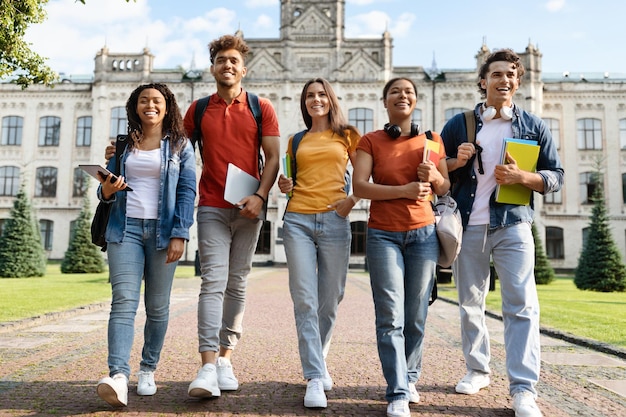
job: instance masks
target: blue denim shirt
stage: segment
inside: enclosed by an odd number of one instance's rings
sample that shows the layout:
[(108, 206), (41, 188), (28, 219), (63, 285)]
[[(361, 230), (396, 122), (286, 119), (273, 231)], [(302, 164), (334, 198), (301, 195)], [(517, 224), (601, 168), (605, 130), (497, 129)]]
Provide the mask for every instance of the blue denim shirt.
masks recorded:
[[(557, 191), (561, 189), (564, 178), (564, 173), (556, 147), (549, 130), (542, 119), (514, 105), (512, 121), (513, 137), (535, 141), (540, 147), (540, 151), (537, 164), (537, 171), (543, 179), (544, 187), (543, 194)], [(474, 170), (475, 154), (464, 166), (450, 173), (450, 177), (453, 183), (452, 190), (452, 195), (457, 202), (462, 217), (463, 227), (467, 226), (471, 212), (477, 187), (477, 176)], [(504, 227), (523, 222), (532, 222), (534, 211), (533, 192), (529, 206), (497, 203), (493, 192), (490, 198), (490, 229)], [(466, 123), (464, 113), (459, 113), (447, 122), (440, 134), (444, 142), (447, 157), (456, 158), (458, 146), (467, 141)], [(484, 126), (479, 114), (481, 103), (474, 108), (474, 116), (476, 120), (476, 133)]]
[[(196, 191), (196, 158), (191, 144), (188, 140), (183, 148), (179, 153), (171, 154), (170, 139), (166, 137), (161, 143), (161, 167), (157, 225), (157, 250), (167, 249), (171, 238), (182, 238), (189, 241), (189, 229), (193, 223), (194, 210)], [(97, 190), (97, 195), (100, 201), (112, 204), (109, 220), (105, 236), (107, 243), (120, 243), (123, 239), (126, 227), (126, 192), (116, 192), (110, 200), (103, 200), (101, 186)], [(125, 150), (121, 157), (120, 175), (125, 176), (125, 164), (129, 153)], [(114, 171), (115, 155), (109, 162), (107, 168)]]

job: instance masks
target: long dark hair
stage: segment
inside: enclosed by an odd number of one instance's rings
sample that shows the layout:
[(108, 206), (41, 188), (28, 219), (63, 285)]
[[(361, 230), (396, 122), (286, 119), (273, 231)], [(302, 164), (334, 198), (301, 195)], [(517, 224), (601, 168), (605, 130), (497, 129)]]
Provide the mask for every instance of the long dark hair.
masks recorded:
[(358, 134), (359, 133), (356, 127), (349, 125), (347, 122), (339, 104), (339, 101), (330, 83), (323, 78), (315, 78), (306, 82), (302, 90), (300, 104), (302, 116), (307, 129), (310, 129), (312, 125), (312, 118), (308, 112), (306, 105), (306, 96), (308, 87), (314, 83), (321, 83), (329, 100), (329, 111), (328, 116), (331, 129), (334, 133), (343, 138), (346, 138), (345, 130), (348, 129)]
[[(166, 101), (166, 113), (163, 120), (163, 133), (169, 137), (172, 152), (179, 152), (184, 146), (187, 139), (182, 116), (174, 95), (168, 87), (162, 83), (151, 83), (141, 85), (134, 90), (129, 97), (126, 104), (126, 110), (128, 122), (128, 133), (129, 135), (134, 131), (142, 132), (141, 120), (137, 112), (138, 99), (142, 91), (149, 89), (156, 89), (163, 95)], [(132, 141), (129, 142), (132, 148)]]

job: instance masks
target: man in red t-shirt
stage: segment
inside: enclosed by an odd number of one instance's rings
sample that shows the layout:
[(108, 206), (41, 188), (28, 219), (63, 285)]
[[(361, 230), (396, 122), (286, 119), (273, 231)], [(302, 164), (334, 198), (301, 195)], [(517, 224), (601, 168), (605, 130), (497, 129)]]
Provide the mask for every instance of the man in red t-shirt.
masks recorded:
[[(246, 293), (247, 280), (262, 223), (257, 217), (265, 204), (278, 172), (280, 154), (279, 131), (277, 117), (270, 101), (259, 97), (262, 119), (262, 132), (261, 147), (265, 156), (265, 168), (260, 176), (258, 164), (258, 132), (256, 122), (248, 106), (246, 93), (241, 86), (242, 79), (246, 74), (245, 60), (249, 49), (241, 37), (226, 35), (210, 43), (211, 72), (216, 80), (217, 92), (211, 96), (201, 122), (203, 146), (203, 167), (199, 185), (198, 230), (198, 246), (202, 279), (198, 310), (198, 335), (202, 366), (188, 390), (189, 396), (201, 398), (220, 396), (221, 391), (238, 390), (238, 382), (233, 372), (230, 357), (241, 335)], [(261, 180), (258, 190), (234, 205), (224, 200), (224, 192), (227, 168), (229, 162)], [(194, 116), (197, 100), (189, 108), (183, 120), (189, 137), (195, 129)]]

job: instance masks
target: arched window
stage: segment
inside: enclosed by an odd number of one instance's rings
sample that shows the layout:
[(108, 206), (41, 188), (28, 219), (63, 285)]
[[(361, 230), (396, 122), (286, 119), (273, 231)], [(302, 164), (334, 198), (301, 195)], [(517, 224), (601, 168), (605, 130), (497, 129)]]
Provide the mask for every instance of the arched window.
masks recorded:
[(578, 119), (577, 124), (578, 150), (597, 150), (602, 149), (602, 128), (600, 119), (588, 118)]
[(110, 132), (110, 138), (116, 138), (118, 134), (127, 134), (127, 120), (125, 107), (116, 107), (111, 109)]
[(19, 185), (20, 170), (18, 167), (10, 166), (4, 166), (0, 168), (0, 196), (16, 196), (18, 191)]
[(465, 112), (466, 111), (470, 109), (455, 107), (454, 108), (450, 108), (445, 110), (445, 120), (446, 122), (452, 118), (454, 116), (459, 113)]
[(564, 250), (563, 233), (563, 229), (558, 227), (546, 227), (546, 253), (548, 258), (553, 259), (564, 259)]
[(57, 168), (51, 167), (41, 167), (36, 169), (36, 174), (35, 197), (56, 197), (57, 179)]
[(54, 225), (53, 221), (49, 220), (40, 220), (39, 222), (40, 226), (40, 230), (41, 242), (43, 246), (46, 251), (51, 251), (53, 247), (53, 233)]
[(546, 118), (544, 119), (543, 119), (551, 133), (552, 137), (557, 149), (560, 149), (560, 122), (558, 119), (550, 118)]
[(60, 128), (61, 118), (54, 116), (45, 116), (40, 118), (39, 131), (39, 139), (38, 146), (59, 146), (60, 134)]
[(11, 146), (20, 146), (22, 141), (23, 118), (19, 116), (7, 116), (2, 118), (2, 132), (1, 145), (4, 146), (6, 145)]
[(86, 116), (84, 117), (80, 117), (77, 119), (76, 138), (76, 147), (88, 147), (91, 145), (92, 127), (92, 116)]
[(357, 128), (363, 134), (373, 131), (373, 110), (368, 108), (354, 108), (349, 110), (348, 114), (349, 118), (349, 123)]

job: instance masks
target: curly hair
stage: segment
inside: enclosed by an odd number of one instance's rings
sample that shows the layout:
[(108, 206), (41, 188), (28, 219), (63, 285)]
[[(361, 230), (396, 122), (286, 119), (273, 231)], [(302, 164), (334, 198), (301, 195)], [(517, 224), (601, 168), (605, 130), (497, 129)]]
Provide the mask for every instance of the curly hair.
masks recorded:
[(479, 93), (481, 94), (482, 98), (486, 98), (486, 91), (481, 84), (481, 80), (485, 79), (489, 71), (490, 63), (502, 61), (513, 63), (517, 71), (518, 80), (520, 81), (525, 73), (525, 68), (518, 54), (511, 49), (506, 48), (504, 49), (496, 50), (489, 55), (479, 69), (479, 75), (477, 84)]
[[(137, 112), (137, 106), (139, 97), (142, 92), (147, 89), (154, 89), (159, 91), (165, 99), (166, 103), (166, 113), (163, 120), (163, 133), (169, 136), (170, 144), (172, 152), (179, 152), (185, 145), (187, 138), (183, 123), (183, 119), (174, 95), (166, 85), (161, 83), (151, 83), (141, 85), (134, 90), (129, 97), (126, 104), (126, 110), (128, 122), (128, 132), (129, 136), (133, 131), (143, 132), (140, 118)], [(132, 147), (132, 140), (129, 145)]]
[(240, 52), (245, 63), (245, 61), (250, 50), (250, 49), (246, 43), (241, 37), (232, 35), (224, 35), (219, 38), (212, 41), (208, 46), (210, 54), (210, 60), (211, 64), (214, 64), (214, 60), (219, 52), (225, 50), (234, 49)]

